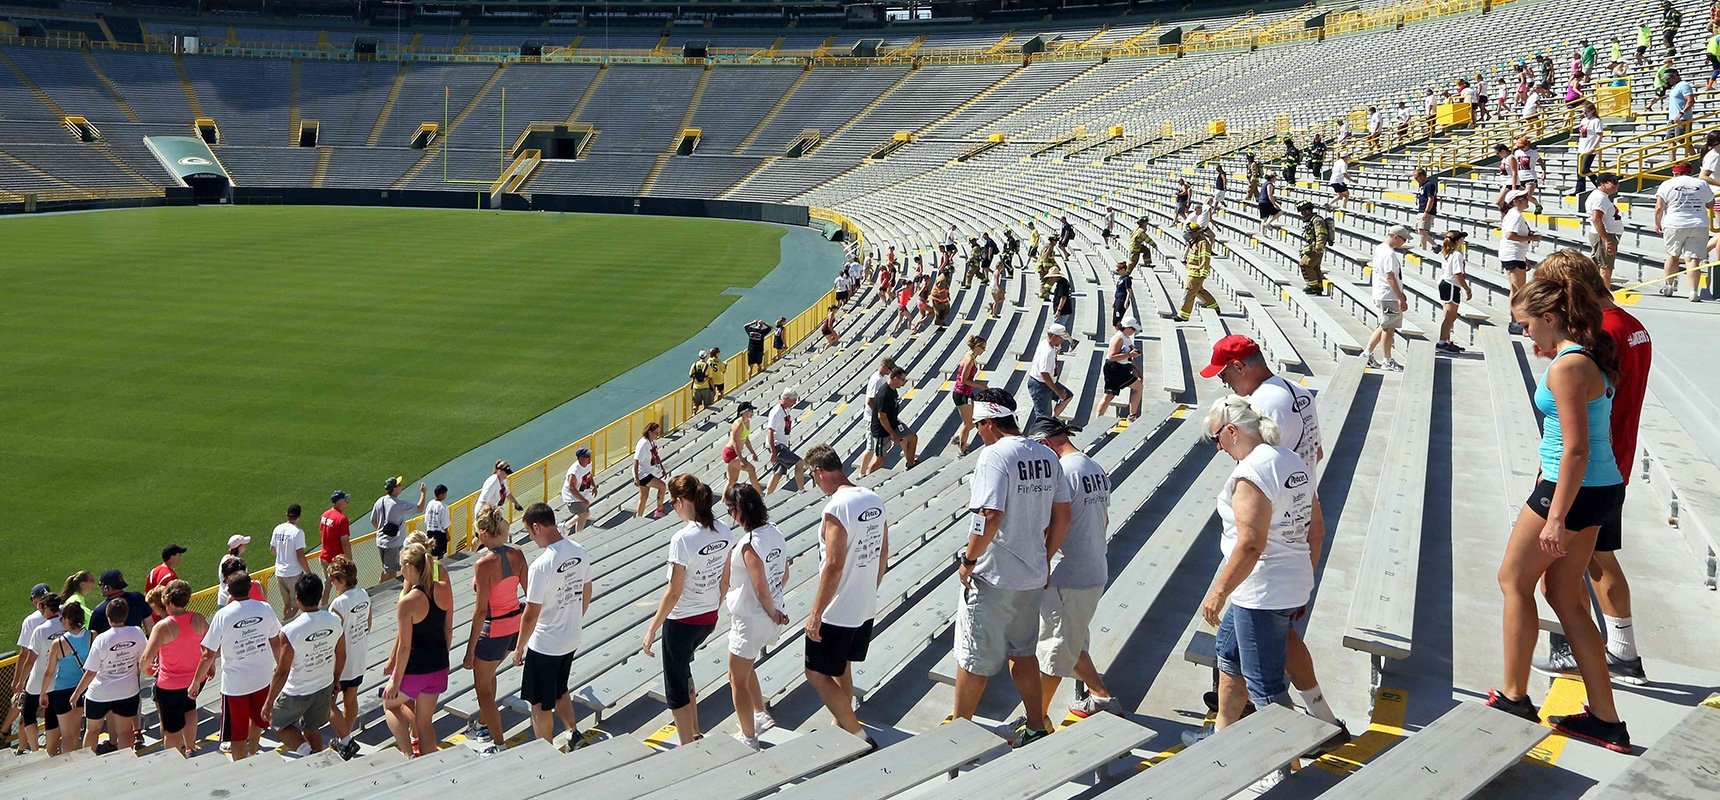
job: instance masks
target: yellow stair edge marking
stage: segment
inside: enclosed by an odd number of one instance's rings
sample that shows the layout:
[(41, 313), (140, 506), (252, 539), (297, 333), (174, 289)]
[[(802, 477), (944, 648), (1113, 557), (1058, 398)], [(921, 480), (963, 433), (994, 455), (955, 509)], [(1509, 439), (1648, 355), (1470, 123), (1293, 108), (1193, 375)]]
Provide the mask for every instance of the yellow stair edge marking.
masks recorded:
[[(1561, 677), (1554, 679), (1541, 709), (1543, 720), (1551, 716), (1577, 713), (1582, 711), (1586, 693), (1581, 680)], [(1570, 740), (1568, 736), (1555, 732), (1551, 732), (1544, 740), (1523, 757), (1522, 761), (1550, 767), (1556, 765), (1566, 745)]]
[(1316, 761), (1314, 765), (1338, 775), (1346, 775), (1360, 768), (1386, 748), (1403, 737), (1408, 694), (1405, 690), (1383, 687), (1376, 691), (1373, 715), (1367, 730), (1343, 746)]

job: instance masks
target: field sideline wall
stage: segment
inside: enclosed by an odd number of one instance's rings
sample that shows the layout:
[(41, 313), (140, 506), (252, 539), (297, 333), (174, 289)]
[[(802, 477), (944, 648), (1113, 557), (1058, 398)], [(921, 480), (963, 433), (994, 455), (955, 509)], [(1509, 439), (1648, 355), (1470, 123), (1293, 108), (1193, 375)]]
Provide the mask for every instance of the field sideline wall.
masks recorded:
[[(522, 505), (559, 500), (560, 482), (579, 447), (590, 447), (596, 472), (631, 457), (633, 446), (648, 423), (658, 422), (666, 433), (677, 429), (692, 417), (692, 394), (689, 382), (535, 462), (516, 469), (509, 481), (510, 492)], [(762, 203), (641, 198), (582, 196), (556, 196), (571, 208), (586, 203), (615, 212), (770, 221), (805, 225), (816, 219), (841, 225), (855, 253), (864, 252), (862, 233), (853, 222), (833, 210)], [(488, 197), (488, 192), (452, 192), (397, 190), (308, 190), (292, 191), (297, 203), (311, 204), (316, 194), (383, 196), (385, 202), (361, 203), (354, 197), (329, 204), (412, 206), (411, 199), (426, 201), (420, 207), (470, 207), (441, 205), (451, 199), (431, 195), (449, 195), (465, 203), (473, 197)], [(834, 289), (820, 296), (806, 309), (787, 321), (784, 350), (774, 350), (767, 339), (765, 366), (773, 365), (783, 354), (817, 331), (826, 309), (835, 302)], [(451, 522), (449, 553), (470, 551), (474, 542), (473, 518), (477, 492), (448, 503)], [(372, 532), (352, 538), (352, 556), (361, 577), (380, 574), (380, 555), (370, 544), (376, 533)], [(746, 383), (744, 351), (725, 360), (721, 380), (731, 393)], [(216, 609), (216, 589), (212, 586), (193, 593), (189, 609), (211, 616)], [(247, 188), (250, 202), (290, 202), (280, 190)], [(0, 659), (0, 683), (10, 686), (17, 657), (15, 653)], [(274, 567), (253, 571), (253, 578), (268, 584)], [(423, 517), (408, 521), (408, 531), (422, 530)], [(280, 602), (276, 591), (267, 592), (271, 606)], [(0, 715), (12, 698), (0, 696)], [(519, 516), (510, 507), (506, 509), (511, 525)], [(319, 558), (320, 548), (306, 553), (309, 560)], [(355, 520), (366, 515), (361, 509), (352, 513)], [(715, 213), (695, 214), (696, 206)]]

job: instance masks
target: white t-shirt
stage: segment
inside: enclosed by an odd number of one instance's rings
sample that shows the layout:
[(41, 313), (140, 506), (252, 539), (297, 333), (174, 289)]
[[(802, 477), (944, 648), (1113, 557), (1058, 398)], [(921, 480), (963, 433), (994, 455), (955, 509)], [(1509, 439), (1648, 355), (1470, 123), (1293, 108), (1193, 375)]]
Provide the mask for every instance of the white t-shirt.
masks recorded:
[(1501, 223), (1498, 256), (1501, 261), (1527, 261), (1531, 242), (1525, 241), (1515, 241), (1507, 238), (1507, 234), (1512, 233), (1527, 236), (1534, 233), (1528, 221), (1520, 211), (1514, 207), (1507, 211)]
[(1330, 174), (1330, 183), (1339, 184), (1347, 183), (1348, 163), (1344, 158), (1340, 158), (1332, 163)]
[(1460, 249), (1455, 251), (1444, 259), (1442, 265), (1440, 273), (1441, 279), (1450, 283), (1455, 283), (1455, 276), (1466, 274), (1466, 252)]
[(1720, 178), (1720, 150), (1711, 149), (1705, 152), (1702, 158), (1700, 169), (1705, 172), (1715, 177)]
[(1612, 197), (1597, 187), (1587, 197), (1584, 205), (1585, 222), (1590, 233), (1596, 233), (1593, 223), (1593, 214), (1597, 211), (1601, 212), (1603, 219), (1604, 231), (1615, 235), (1623, 233), (1623, 225), (1616, 203)]
[(527, 643), (528, 649), (546, 656), (560, 656), (575, 652), (580, 642), (583, 620), (583, 589), (590, 580), (590, 564), (585, 549), (572, 540), (564, 538), (549, 545), (529, 566), (525, 602), (541, 605), (536, 625)]
[(732, 538), (726, 525), (720, 521), (714, 521), (715, 529), (705, 527), (695, 522), (689, 522), (672, 536), (669, 553), (669, 575), (676, 564), (684, 568), (684, 580), (681, 594), (667, 618), (676, 620), (689, 618), (715, 611), (722, 600), (721, 583)]
[(1237, 527), (1231, 498), (1237, 481), (1248, 481), (1260, 489), (1271, 503), (1271, 517), (1265, 547), (1251, 573), (1231, 594), (1231, 602), (1239, 607), (1260, 610), (1281, 610), (1301, 607), (1308, 602), (1314, 583), (1308, 536), (1312, 515), (1312, 476), (1301, 458), (1289, 449), (1262, 443), (1238, 463), (1219, 494), (1217, 508), (1222, 524), (1221, 549), (1226, 559), (1230, 558), (1237, 542)]
[(1043, 382), (1042, 375), (1048, 374), (1055, 381), (1057, 376), (1058, 348), (1052, 345), (1046, 340), (1041, 340), (1030, 366), (1029, 373), (1029, 379)]
[(347, 656), (340, 678), (343, 682), (362, 677), (366, 664), (366, 656), (371, 614), (371, 599), (364, 589), (355, 587), (341, 594), (330, 603), (329, 609), (341, 619), (347, 651)]
[[(851, 485), (842, 487), (832, 494), (822, 511), (823, 517), (833, 518), (845, 530), (847, 549), (835, 594), (820, 616), (822, 623), (843, 627), (858, 627), (874, 617), (876, 611), (877, 567), (883, 552), (888, 521), (884, 503), (876, 493), (864, 487)], [(830, 557), (821, 536), (820, 545), (820, 570)]]
[(834, 287), (837, 292), (846, 293), (849, 286), (849, 280), (846, 272), (838, 274), (834, 281)]
[(451, 527), (451, 518), (447, 504), (440, 500), (432, 499), (427, 503), (424, 513), (424, 525), (426, 530), (433, 531), (449, 531)]
[(1371, 262), (1373, 296), (1374, 300), (1397, 300), (1397, 295), (1386, 280), (1388, 275), (1397, 276), (1400, 282), (1404, 256), (1386, 242), (1381, 242), (1376, 246)]
[(1708, 224), (1707, 212), (1714, 199), (1714, 192), (1711, 186), (1698, 178), (1687, 175), (1679, 175), (1665, 182), (1656, 190), (1656, 197), (1664, 201), (1666, 207), (1662, 217), (1662, 227), (1667, 228), (1706, 228)]
[(288, 522), (283, 522), (274, 528), (270, 537), (270, 546), (274, 553), (275, 565), (274, 575), (276, 580), (295, 578), (304, 573), (299, 564), (297, 551), (305, 547), (305, 538), (303, 530)]
[[(301, 697), (328, 690), (335, 680), (334, 667), (336, 647), (343, 634), (344, 627), (343, 620), (332, 611), (321, 609), (316, 611), (299, 614), (281, 630), (293, 650), (293, 659), (281, 691), (286, 695)], [(364, 653), (348, 653), (348, 659), (364, 659)]]
[(1281, 376), (1275, 375), (1258, 386), (1249, 398), (1250, 402), (1262, 416), (1272, 420), (1279, 427), (1281, 443), (1298, 454), (1308, 466), (1317, 465), (1322, 444), (1321, 432), (1314, 395), (1305, 388), (1290, 382)]
[[(660, 455), (654, 442), (642, 436), (637, 444), (633, 458), (636, 466), (638, 475), (641, 480), (657, 475), (663, 474), (663, 467), (660, 461)], [(652, 460), (655, 455), (659, 463), (654, 465)]]
[(139, 671), (139, 659), (147, 646), (147, 638), (140, 629), (134, 626), (119, 626), (97, 635), (92, 644), (84, 665), (84, 672), (94, 673), (94, 677), (83, 696), (88, 700), (105, 703), (123, 700), (138, 695), (140, 690)]
[(791, 412), (783, 407), (779, 403), (771, 408), (767, 418), (767, 426), (774, 434), (775, 444), (792, 449), (791, 418)]
[(1367, 128), (1370, 134), (1377, 133), (1382, 123), (1382, 116), (1378, 111), (1368, 112), (1366, 119)]
[(42, 686), (48, 662), (47, 657), (53, 644), (65, 634), (65, 627), (58, 617), (44, 621), (32, 630), (29, 648), (36, 656), (32, 669), (26, 680), (25, 693), (38, 696), (42, 691)]
[(582, 465), (576, 457), (570, 466), (564, 478), (561, 490), (561, 496), (564, 504), (571, 507), (579, 501), (568, 487), (575, 486), (585, 498), (588, 503), (594, 500), (592, 496), (595, 486), (590, 465)]
[(492, 472), (482, 486), (474, 510), (476, 514), (476, 509), (486, 505), (493, 505), (500, 506), (504, 498), (505, 490), (505, 485), (501, 477)]
[(1579, 124), (1577, 131), (1579, 153), (1588, 153), (1593, 151), (1599, 146), (1604, 130), (1604, 124), (1599, 117), (1583, 119)]
[(1110, 495), (1108, 477), (1102, 467), (1084, 453), (1077, 452), (1060, 457), (1060, 465), (1071, 494), (1071, 514), (1067, 535), (1057, 553), (1052, 556), (1049, 581), (1053, 587), (1072, 589), (1090, 589), (1103, 588), (1108, 580), (1107, 538), (1109, 523), (1108, 510)]
[(1464, 88), (1461, 92), (1461, 101), (1466, 104), (1475, 104), (1479, 96), (1479, 92), (1475, 86), (1471, 85)]
[(1518, 183), (1524, 183), (1538, 181), (1536, 170), (1540, 164), (1540, 154), (1533, 147), (1527, 150), (1519, 148), (1515, 150), (1512, 157), (1516, 160), (1518, 173)]
[(731, 586), (725, 602), (728, 612), (733, 616), (765, 617), (767, 612), (760, 604), (744, 560), (744, 546), (750, 545), (763, 564), (766, 579), (776, 608), (783, 608), (783, 579), (788, 558), (784, 536), (774, 524), (768, 523), (752, 531), (740, 531), (731, 550), (730, 561)]
[(1426, 94), (1424, 97), (1424, 111), (1426, 115), (1432, 116), (1437, 112), (1437, 108), (1439, 104), (1439, 100), (1437, 96), (1432, 94)]
[(1044, 587), (1048, 576), (1045, 535), (1055, 503), (1071, 503), (1070, 489), (1056, 454), (1044, 445), (1018, 436), (1009, 436), (983, 448), (972, 475), (969, 506), (973, 514), (970, 536), (983, 533), (985, 508), (1004, 512), (996, 537), (980, 556), (972, 574), (1001, 589), (1022, 590)]
[(26, 616), (21, 624), (19, 637), (15, 645), (20, 649), (29, 647), (34, 629), (45, 621), (39, 610), (32, 612)]
[(232, 696), (249, 694), (267, 688), (272, 681), (276, 661), (270, 641), (281, 632), (281, 626), (274, 610), (266, 602), (248, 599), (238, 599), (219, 609), (209, 622), (209, 628), (202, 641), (202, 648), (220, 653), (222, 694)]

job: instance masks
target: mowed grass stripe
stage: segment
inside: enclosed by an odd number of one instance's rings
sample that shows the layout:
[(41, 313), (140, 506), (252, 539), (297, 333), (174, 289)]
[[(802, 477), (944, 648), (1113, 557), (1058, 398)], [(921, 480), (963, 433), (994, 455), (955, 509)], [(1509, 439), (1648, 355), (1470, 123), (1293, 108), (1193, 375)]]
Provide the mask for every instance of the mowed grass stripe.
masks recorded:
[[(41, 580), (55, 585), (73, 570), (120, 566), (139, 584), (167, 540), (194, 547), (181, 571), (200, 586), (211, 581), (220, 547), (232, 532), (265, 537), (288, 502), (299, 502), (314, 516), (333, 487), (355, 492), (354, 516), (362, 515), (386, 474), (418, 475), (653, 357), (697, 332), (734, 300), (723, 289), (756, 284), (779, 260), (780, 227), (694, 219), (350, 208), (241, 207), (142, 210), (10, 219), (3, 222), (13, 251), (0, 269), (9, 293), (0, 316), (0, 432), (9, 456), (0, 464), (9, 540), (23, 543), (0, 574), (0, 612), (21, 616), (29, 584)], [(256, 543), (247, 560), (260, 569), (270, 560)]]

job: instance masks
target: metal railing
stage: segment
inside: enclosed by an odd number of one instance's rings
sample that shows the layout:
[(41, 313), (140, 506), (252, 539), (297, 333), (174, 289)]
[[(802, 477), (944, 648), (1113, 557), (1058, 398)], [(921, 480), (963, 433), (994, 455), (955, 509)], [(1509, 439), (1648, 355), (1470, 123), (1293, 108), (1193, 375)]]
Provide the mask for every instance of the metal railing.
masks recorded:
[(1431, 146), (1416, 156), (1416, 165), (1433, 173), (1474, 166), (1494, 157), (1494, 145), (1501, 143), (1511, 143), (1520, 138), (1539, 140), (1561, 132), (1571, 132), (1581, 117), (1580, 109), (1575, 105), (1561, 104), (1528, 117), (1510, 118), (1491, 121), (1471, 128), (1458, 138)]

